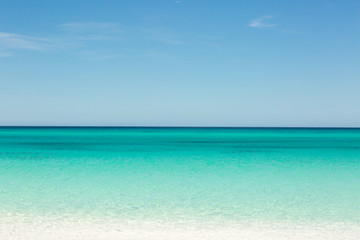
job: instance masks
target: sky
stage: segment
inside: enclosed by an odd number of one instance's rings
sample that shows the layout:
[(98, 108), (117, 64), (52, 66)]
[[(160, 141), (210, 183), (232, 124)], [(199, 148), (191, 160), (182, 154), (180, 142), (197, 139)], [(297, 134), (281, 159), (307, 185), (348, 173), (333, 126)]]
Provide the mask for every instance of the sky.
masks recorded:
[(223, 0), (105, 0), (101, 1), (51, 0), (0, 0), (0, 125), (60, 126), (172, 126), (315, 127), (360, 127), (360, 1), (356, 0), (273, 0)]

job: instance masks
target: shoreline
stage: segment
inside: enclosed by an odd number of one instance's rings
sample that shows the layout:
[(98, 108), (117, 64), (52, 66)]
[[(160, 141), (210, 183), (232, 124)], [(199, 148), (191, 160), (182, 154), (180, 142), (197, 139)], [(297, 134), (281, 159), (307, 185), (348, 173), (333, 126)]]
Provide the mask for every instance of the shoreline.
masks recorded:
[(94, 240), (103, 239), (110, 240), (114, 239), (141, 240), (174, 240), (187, 239), (191, 240), (206, 239), (210, 240), (214, 239), (273, 240), (341, 240), (351, 240), (360, 239), (360, 223), (342, 222), (276, 222), (260, 221), (211, 223), (211, 224), (200, 222), (188, 222), (176, 223), (169, 221), (154, 221), (140, 220), (127, 221), (121, 220), (96, 218), (92, 219), (68, 218), (60, 220), (49, 217), (34, 216), (30, 217), (25, 215), (14, 217), (0, 217), (0, 238), (5, 240), (9, 239), (16, 240), (34, 239), (41, 240)]

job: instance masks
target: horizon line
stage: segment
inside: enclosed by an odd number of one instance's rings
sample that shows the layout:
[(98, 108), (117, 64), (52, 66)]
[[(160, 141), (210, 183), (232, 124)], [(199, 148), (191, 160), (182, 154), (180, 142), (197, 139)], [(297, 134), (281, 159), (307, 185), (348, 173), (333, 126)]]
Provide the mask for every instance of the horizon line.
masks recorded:
[(268, 129), (360, 129), (360, 126), (347, 127), (343, 126), (179, 126), (173, 125), (169, 126), (165, 125), (164, 126), (154, 125), (156, 126), (148, 125), (150, 126), (142, 125), (0, 125), (0, 128), (232, 128), (253, 129), (257, 128)]

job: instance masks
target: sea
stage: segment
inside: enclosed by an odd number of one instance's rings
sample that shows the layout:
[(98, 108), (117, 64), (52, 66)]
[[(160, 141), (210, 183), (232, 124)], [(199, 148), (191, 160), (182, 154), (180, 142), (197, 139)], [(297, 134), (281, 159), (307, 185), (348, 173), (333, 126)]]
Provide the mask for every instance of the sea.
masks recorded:
[(203, 128), (163, 127), (0, 127), (0, 240), (47, 240), (58, 239), (75, 240), (122, 239), (126, 240), (217, 239), (324, 239), (360, 240), (360, 129), (352, 128)]

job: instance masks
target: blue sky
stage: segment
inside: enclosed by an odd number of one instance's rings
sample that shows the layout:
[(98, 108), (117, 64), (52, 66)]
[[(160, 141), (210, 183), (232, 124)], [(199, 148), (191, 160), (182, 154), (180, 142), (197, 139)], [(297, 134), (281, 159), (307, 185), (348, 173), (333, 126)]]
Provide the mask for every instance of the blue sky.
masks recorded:
[(136, 125), (169, 126), (330, 126), (360, 127), (360, 1), (327, 1), (323, 0), (273, 1), (146, 0), (100, 1), (47, 1), (12, 1), (0, 1), (0, 125)]

